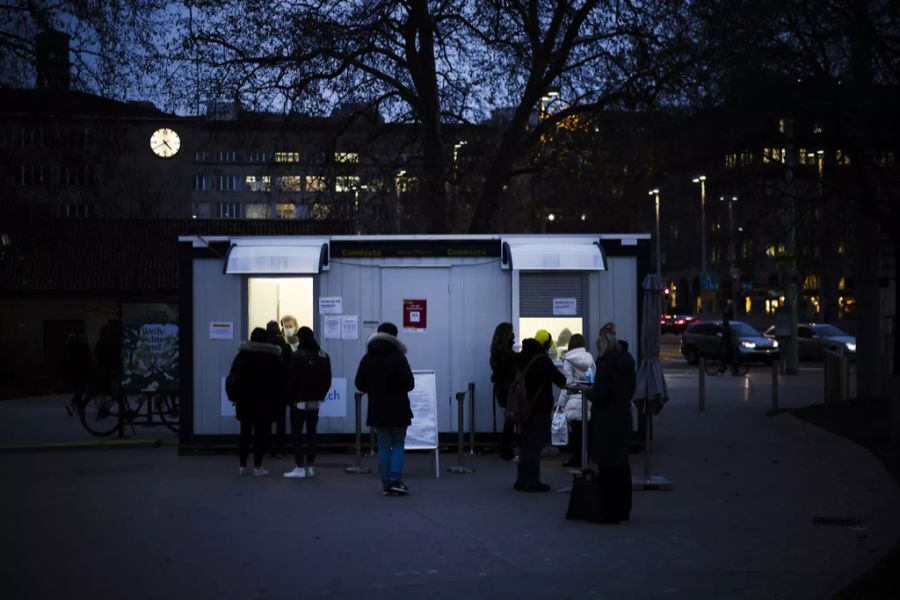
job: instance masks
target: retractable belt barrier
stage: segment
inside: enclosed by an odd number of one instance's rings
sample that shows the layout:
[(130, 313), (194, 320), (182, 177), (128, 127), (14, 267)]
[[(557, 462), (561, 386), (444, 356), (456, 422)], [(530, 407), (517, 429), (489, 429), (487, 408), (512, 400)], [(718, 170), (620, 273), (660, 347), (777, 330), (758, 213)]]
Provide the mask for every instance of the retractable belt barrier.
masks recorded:
[(474, 472), (474, 469), (464, 466), (464, 430), (465, 426), (464, 419), (464, 400), (466, 396), (467, 392), (457, 392), (455, 395), (457, 403), (458, 422), (457, 433), (457, 453), (458, 465), (447, 469), (449, 473), (465, 474)]
[(469, 428), (469, 455), (475, 455), (475, 385), (473, 381), (468, 384), (469, 404), (470, 409)]

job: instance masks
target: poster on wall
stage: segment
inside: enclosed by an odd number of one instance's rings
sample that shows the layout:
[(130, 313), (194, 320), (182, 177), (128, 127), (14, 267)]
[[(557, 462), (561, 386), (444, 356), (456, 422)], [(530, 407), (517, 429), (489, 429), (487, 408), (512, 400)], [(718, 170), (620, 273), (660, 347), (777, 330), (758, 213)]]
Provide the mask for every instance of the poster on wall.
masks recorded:
[(320, 405), (319, 414), (320, 417), (341, 417), (345, 418), (347, 415), (347, 382), (346, 378), (333, 378), (330, 388), (324, 400)]
[(435, 372), (431, 370), (413, 370), (415, 387), (409, 394), (411, 408), (414, 416), (410, 425), (407, 429), (405, 449), (437, 449), (438, 434), (436, 388)]
[(358, 315), (343, 315), (341, 318), (341, 340), (356, 340), (359, 338)]
[(210, 322), (210, 339), (221, 340), (232, 340), (234, 336), (234, 331), (233, 322)]
[(126, 304), (122, 307), (123, 338), (122, 345), (123, 372), (121, 383), (123, 391), (132, 393), (143, 392), (177, 392), (179, 388), (179, 338), (177, 305), (162, 303)]
[(342, 297), (319, 297), (319, 313), (323, 315), (329, 314), (334, 315), (338, 315), (342, 314)]
[(407, 332), (425, 332), (427, 328), (427, 300), (423, 299), (403, 299), (403, 329)]
[(323, 318), (323, 339), (341, 339), (341, 315), (325, 315)]
[(577, 298), (553, 298), (553, 316), (575, 316), (577, 313)]

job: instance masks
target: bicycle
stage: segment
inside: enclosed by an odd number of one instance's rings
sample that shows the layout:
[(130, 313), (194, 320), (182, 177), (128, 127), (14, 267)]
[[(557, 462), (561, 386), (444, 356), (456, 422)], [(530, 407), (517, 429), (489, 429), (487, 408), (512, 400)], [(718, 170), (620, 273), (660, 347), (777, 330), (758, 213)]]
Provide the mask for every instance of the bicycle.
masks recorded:
[[(100, 392), (86, 394), (77, 410), (82, 424), (89, 433), (98, 436), (106, 436), (129, 425), (134, 433), (134, 425), (151, 426), (163, 425), (175, 433), (179, 432), (180, 401), (177, 395), (166, 392), (141, 393), (137, 394)], [(159, 420), (155, 420), (153, 416), (158, 416)], [(142, 412), (145, 406), (147, 411)]]
[(750, 365), (736, 356), (734, 360), (723, 352), (722, 353), (711, 355), (704, 357), (704, 370), (706, 374), (714, 376), (725, 373), (726, 369), (731, 368), (734, 375), (742, 376), (749, 373)]

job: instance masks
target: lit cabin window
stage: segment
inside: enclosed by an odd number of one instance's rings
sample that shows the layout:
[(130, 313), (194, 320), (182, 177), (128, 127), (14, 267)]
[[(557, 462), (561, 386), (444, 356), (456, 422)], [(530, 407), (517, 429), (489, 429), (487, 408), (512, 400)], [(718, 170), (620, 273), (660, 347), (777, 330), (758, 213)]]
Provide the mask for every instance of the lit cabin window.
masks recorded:
[(335, 183), (335, 192), (349, 192), (357, 190), (360, 188), (360, 176), (337, 176)]
[(275, 152), (274, 157), (276, 163), (295, 163), (299, 162), (299, 152), (281, 151), (283, 152)]
[(359, 154), (354, 152), (334, 152), (334, 162), (337, 163), (355, 164), (359, 163)]
[(327, 182), (325, 177), (319, 176), (306, 176), (306, 192), (325, 192), (327, 189)]

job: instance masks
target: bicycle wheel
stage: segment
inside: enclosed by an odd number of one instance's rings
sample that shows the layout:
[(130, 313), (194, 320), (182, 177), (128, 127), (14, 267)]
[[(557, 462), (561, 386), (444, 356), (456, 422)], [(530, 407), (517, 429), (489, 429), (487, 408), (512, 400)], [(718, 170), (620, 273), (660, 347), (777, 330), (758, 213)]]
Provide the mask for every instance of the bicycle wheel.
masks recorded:
[(157, 410), (164, 425), (175, 433), (179, 433), (180, 415), (180, 400), (177, 395), (169, 394), (164, 394), (157, 396), (156, 401)]
[(96, 436), (108, 436), (117, 430), (119, 423), (121, 411), (121, 405), (118, 398), (111, 394), (88, 394), (83, 400), (82, 408), (79, 412), (81, 423), (87, 431)]
[(704, 370), (707, 375), (717, 375), (723, 372), (723, 362), (720, 356), (706, 356), (704, 359)]

